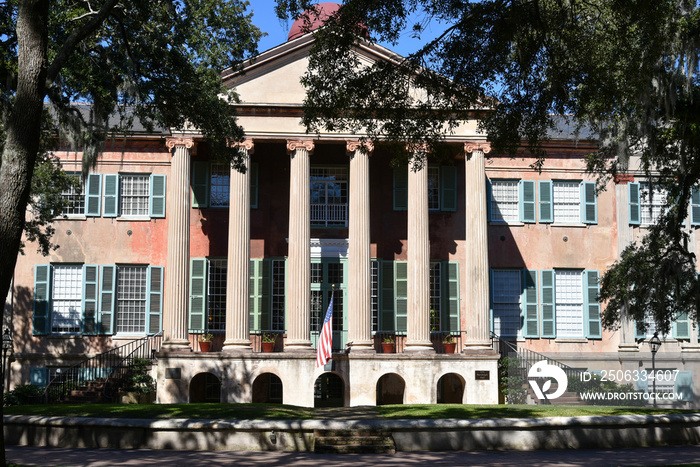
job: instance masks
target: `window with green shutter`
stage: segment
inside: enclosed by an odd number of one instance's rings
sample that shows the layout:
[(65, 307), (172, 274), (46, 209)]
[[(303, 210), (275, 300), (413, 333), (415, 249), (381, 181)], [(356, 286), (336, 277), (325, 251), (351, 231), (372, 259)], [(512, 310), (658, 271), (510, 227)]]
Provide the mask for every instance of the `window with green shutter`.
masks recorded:
[(596, 182), (582, 182), (581, 187), (581, 219), (583, 223), (590, 224), (597, 224), (598, 219), (597, 206)]
[(150, 179), (149, 213), (150, 217), (155, 218), (164, 218), (166, 213), (166, 176), (164, 175), (151, 174)]
[(402, 166), (393, 168), (393, 204), (394, 210), (401, 211), (407, 210), (408, 206), (408, 166)]
[(552, 181), (546, 180), (548, 181), (539, 181), (539, 222), (544, 223), (553, 223), (553, 202)]
[(443, 303), (441, 317), (441, 331), (452, 332), (457, 332), (461, 330), (460, 321), (459, 278), (459, 263), (444, 261), (441, 263), (442, 269), (442, 274), (443, 294), (442, 301)]
[(196, 161), (192, 163), (192, 208), (206, 208), (209, 204), (209, 189), (210, 184), (209, 173), (210, 162)]
[(83, 317), (82, 330), (83, 334), (90, 335), (97, 334), (98, 285), (99, 275), (99, 267), (95, 265), (83, 265), (83, 279), (82, 302), (82, 309)]
[(639, 183), (630, 182), (628, 183), (629, 215), (629, 225), (640, 225), (641, 221), (641, 211), (640, 188)]
[(692, 191), (690, 205), (690, 219), (691, 225), (695, 226), (700, 225), (700, 189), (694, 187)]
[(539, 319), (538, 304), (537, 281), (537, 270), (523, 270), (523, 290), (521, 300), (521, 320), (523, 324), (523, 329), (522, 336), (528, 338), (539, 338)]
[(33, 326), (32, 331), (34, 335), (44, 335), (48, 333), (50, 318), (49, 307), (51, 266), (47, 264), (43, 265), (35, 265), (33, 316)]
[(103, 213), (103, 217), (117, 217), (119, 213), (119, 174), (104, 174), (104, 192)]
[(189, 322), (189, 328), (190, 332), (197, 332), (205, 329), (206, 299), (206, 282), (207, 260), (204, 258), (191, 258), (190, 281), (190, 299)]
[(162, 327), (163, 292), (164, 270), (163, 266), (149, 266), (147, 282), (148, 286), (147, 297), (147, 334), (155, 334), (161, 331)]
[(555, 297), (554, 270), (542, 270), (540, 273), (540, 304), (541, 326), (541, 337), (546, 338), (552, 338), (556, 337)]
[(112, 334), (114, 327), (114, 315), (116, 296), (116, 266), (100, 266), (100, 294), (99, 315), (98, 332), (101, 334)]
[(587, 270), (584, 274), (584, 312), (585, 318), (584, 322), (587, 327), (587, 337), (599, 339), (602, 338), (602, 329), (600, 311), (600, 303), (598, 302), (599, 286), (599, 271)]
[(407, 262), (403, 261), (394, 261), (395, 292), (395, 324), (397, 332), (405, 333), (407, 330), (407, 302), (408, 274)]
[(457, 210), (457, 175), (456, 167), (452, 166), (440, 166), (440, 207), (442, 211), (448, 211), (453, 212)]
[(87, 184), (85, 194), (85, 205), (86, 207), (85, 212), (86, 216), (91, 217), (100, 216), (101, 212), (102, 182), (102, 175), (92, 173), (87, 175)]

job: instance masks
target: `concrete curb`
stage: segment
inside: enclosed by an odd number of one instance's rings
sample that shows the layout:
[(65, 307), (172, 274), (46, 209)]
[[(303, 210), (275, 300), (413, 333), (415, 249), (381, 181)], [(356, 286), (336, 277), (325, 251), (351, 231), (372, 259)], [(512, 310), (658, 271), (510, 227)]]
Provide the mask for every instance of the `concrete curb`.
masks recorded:
[(513, 449), (518, 450), (602, 448), (700, 444), (700, 414), (673, 414), (669, 415), (642, 415), (491, 419), (397, 420), (225, 420), (90, 418), (50, 417), (9, 415), (4, 417), (6, 444), (11, 445), (94, 448), (205, 450), (256, 450), (313, 451), (314, 430), (345, 430), (378, 429), (391, 431), (398, 451), (490, 450)]

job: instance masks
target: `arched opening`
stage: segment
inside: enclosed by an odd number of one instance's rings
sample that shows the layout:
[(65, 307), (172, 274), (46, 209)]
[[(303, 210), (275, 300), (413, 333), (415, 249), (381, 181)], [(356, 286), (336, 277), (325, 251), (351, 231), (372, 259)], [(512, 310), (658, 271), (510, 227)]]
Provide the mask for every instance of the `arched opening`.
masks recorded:
[(254, 380), (252, 388), (252, 403), (276, 403), (281, 404), (283, 400), (283, 387), (281, 379), (277, 375), (270, 373), (263, 373)]
[(344, 383), (341, 377), (333, 373), (325, 373), (320, 376), (317, 379), (314, 386), (314, 407), (344, 407)]
[(404, 400), (405, 382), (398, 374), (388, 373), (379, 378), (376, 388), (376, 405), (403, 404)]
[(463, 403), (464, 391), (464, 381), (460, 375), (453, 373), (444, 374), (438, 381), (437, 386), (437, 403), (454, 404), (459, 404)]
[(210, 402), (217, 403), (221, 402), (221, 382), (218, 377), (210, 373), (199, 373), (193, 377), (190, 383), (189, 394), (189, 401), (192, 403)]

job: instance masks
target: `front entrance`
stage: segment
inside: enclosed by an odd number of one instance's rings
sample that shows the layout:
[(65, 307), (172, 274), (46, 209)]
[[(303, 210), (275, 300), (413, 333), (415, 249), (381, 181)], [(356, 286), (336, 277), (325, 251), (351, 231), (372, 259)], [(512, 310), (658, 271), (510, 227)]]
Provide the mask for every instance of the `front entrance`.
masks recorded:
[(314, 407), (318, 408), (331, 407), (344, 407), (344, 383), (341, 377), (333, 373), (325, 373), (320, 376), (317, 379), (314, 386)]
[(335, 258), (312, 258), (311, 267), (311, 340), (316, 346), (322, 324), (333, 293), (333, 325), (332, 346), (333, 350), (342, 350), (347, 342), (347, 325), (344, 310), (344, 295), (347, 285), (347, 260)]

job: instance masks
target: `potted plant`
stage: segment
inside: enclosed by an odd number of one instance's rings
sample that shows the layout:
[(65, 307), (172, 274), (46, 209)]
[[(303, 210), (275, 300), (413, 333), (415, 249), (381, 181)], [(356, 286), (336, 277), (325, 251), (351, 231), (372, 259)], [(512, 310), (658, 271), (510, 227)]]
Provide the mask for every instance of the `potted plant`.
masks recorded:
[(382, 347), (383, 353), (394, 353), (395, 351), (395, 339), (393, 335), (387, 335), (383, 337), (382, 342)]
[(262, 342), (261, 344), (263, 353), (271, 353), (274, 351), (275, 341), (276, 343), (277, 333), (262, 333)]
[(200, 351), (203, 352), (209, 352), (211, 348), (211, 343), (213, 336), (211, 333), (204, 333), (206, 334), (202, 334), (199, 338), (199, 343)]
[(450, 354), (454, 353), (456, 345), (454, 338), (451, 334), (445, 334), (442, 340), (443, 346), (446, 354)]

